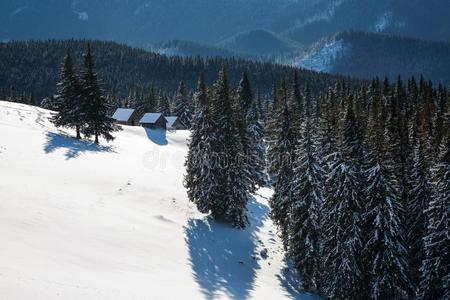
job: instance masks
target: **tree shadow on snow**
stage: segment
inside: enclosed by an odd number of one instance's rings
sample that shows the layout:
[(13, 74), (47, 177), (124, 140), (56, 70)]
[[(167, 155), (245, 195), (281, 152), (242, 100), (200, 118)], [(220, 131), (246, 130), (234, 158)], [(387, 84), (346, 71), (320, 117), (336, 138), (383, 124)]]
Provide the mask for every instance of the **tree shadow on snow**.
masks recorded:
[(293, 264), (288, 258), (284, 260), (285, 267), (281, 270), (281, 274), (276, 275), (281, 285), (286, 292), (290, 295), (292, 299), (305, 300), (314, 300), (319, 299), (307, 293), (301, 289), (301, 281), (298, 273)]
[(167, 145), (168, 143), (166, 135), (166, 130), (162, 129), (154, 129), (144, 128), (147, 135), (150, 140), (154, 143), (161, 146)]
[(185, 229), (185, 239), (189, 249), (191, 267), (195, 279), (207, 299), (214, 299), (220, 291), (231, 298), (238, 299), (246, 299), (252, 290), (256, 274), (256, 270), (260, 268), (259, 264), (258, 241), (257, 233), (262, 226), (265, 219), (268, 217), (269, 209), (266, 205), (261, 204), (252, 199), (248, 203), (248, 208), (250, 223), (245, 230), (235, 229), (226, 224), (218, 222), (209, 217), (203, 220), (197, 219), (190, 219)]
[(109, 146), (104, 146), (100, 145), (87, 141), (80, 140), (67, 136), (50, 132), (47, 132), (46, 137), (46, 142), (44, 146), (44, 150), (47, 154), (61, 148), (67, 150), (64, 156), (68, 159), (75, 158), (82, 154), (86, 152), (114, 152), (113, 147)]

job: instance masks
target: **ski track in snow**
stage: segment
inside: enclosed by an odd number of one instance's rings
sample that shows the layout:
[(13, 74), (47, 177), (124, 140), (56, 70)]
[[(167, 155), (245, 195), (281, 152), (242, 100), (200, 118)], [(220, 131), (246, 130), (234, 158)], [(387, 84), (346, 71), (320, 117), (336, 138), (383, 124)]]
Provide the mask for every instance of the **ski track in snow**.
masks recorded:
[(115, 133), (116, 138), (112, 144), (96, 145), (89, 141), (80, 141), (73, 138), (74, 131), (57, 129), (48, 121), (51, 111), (25, 105), (0, 101), (0, 192), (0, 235), (2, 239), (0, 250), (0, 299), (177, 299), (181, 296), (185, 299), (314, 299), (299, 292), (297, 278), (284, 258), (281, 242), (269, 217), (268, 199), (272, 190), (264, 188), (247, 204), (250, 224), (245, 230), (234, 229), (197, 212), (194, 205), (188, 201), (182, 184), (188, 132), (179, 131), (165, 135), (138, 127), (124, 127), (123, 131)]

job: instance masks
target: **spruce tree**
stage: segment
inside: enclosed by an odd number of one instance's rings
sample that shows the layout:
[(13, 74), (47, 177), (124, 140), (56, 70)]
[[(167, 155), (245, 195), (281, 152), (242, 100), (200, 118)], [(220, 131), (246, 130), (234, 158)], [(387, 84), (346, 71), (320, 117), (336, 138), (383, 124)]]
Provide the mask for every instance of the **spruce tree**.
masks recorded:
[(174, 112), (177, 117), (178, 115), (178, 117), (183, 124), (189, 128), (190, 128), (192, 119), (192, 114), (190, 102), (188, 98), (188, 94), (184, 82), (182, 81), (179, 85), (175, 98), (175, 108)]
[(253, 95), (247, 71), (244, 71), (241, 78), (237, 92), (240, 105), (242, 109), (242, 113), (244, 117), (246, 117), (248, 112), (251, 107), (253, 100)]
[(323, 192), (325, 175), (322, 168), (322, 163), (319, 155), (320, 151), (319, 138), (317, 134), (317, 129), (314, 125), (311, 114), (312, 106), (310, 97), (307, 96), (305, 106), (305, 119), (301, 129), (301, 133), (296, 150), (296, 159), (294, 165), (293, 180), (290, 191), (291, 211), (290, 211), (288, 252), (296, 264), (298, 271), (302, 278), (303, 286), (306, 290), (316, 290), (318, 286), (320, 277), (320, 256), (321, 222), (320, 218), (323, 201)]
[(419, 113), (417, 113), (415, 118), (414, 133), (413, 139), (414, 141), (414, 150), (413, 169), (411, 179), (411, 188), (408, 201), (408, 220), (407, 225), (408, 231), (407, 235), (409, 243), (410, 263), (411, 279), (416, 287), (420, 279), (420, 269), (424, 255), (424, 247), (423, 243), (427, 224), (425, 212), (431, 200), (432, 194), (432, 188), (429, 162), (425, 153), (426, 147), (426, 139), (423, 133), (423, 129)]
[(383, 133), (383, 126), (380, 121), (380, 99), (374, 98), (372, 108), (369, 125), (370, 140), (367, 144), (370, 148), (366, 156), (367, 187), (365, 191), (367, 199), (363, 216), (367, 225), (367, 241), (364, 247), (364, 263), (368, 264), (368, 275), (370, 282), (370, 298), (375, 299), (384, 299), (388, 298), (399, 299), (407, 299), (411, 286), (408, 276), (408, 266), (406, 241), (403, 224), (405, 211), (401, 199), (400, 183), (395, 176), (394, 169), (394, 158), (386, 147), (386, 140)]
[(261, 147), (262, 147), (261, 143), (262, 129), (259, 123), (259, 118), (255, 100), (253, 98), (250, 83), (246, 74), (246, 72), (244, 72), (237, 91), (235, 105), (233, 105), (235, 122), (241, 140), (242, 152), (245, 157), (242, 163), (244, 163), (243, 169), (246, 174), (246, 180), (249, 187), (248, 190), (252, 193), (256, 192), (257, 187), (261, 186), (265, 183), (264, 176), (264, 158)]
[(263, 140), (264, 136), (264, 127), (262, 123), (260, 112), (257, 101), (253, 101), (251, 106), (247, 114), (247, 129), (249, 136), (251, 144), (252, 166), (252, 178), (254, 186), (262, 186), (266, 184), (267, 180), (265, 172), (265, 154), (266, 154), (264, 142)]
[(216, 199), (211, 210), (212, 215), (216, 218), (224, 220), (239, 228), (245, 227), (248, 222), (247, 217), (248, 185), (245, 169), (244, 171), (245, 164), (241, 161), (246, 159), (245, 155), (242, 151), (241, 139), (234, 116), (234, 112), (228, 79), (227, 72), (223, 68), (219, 73), (219, 77), (213, 87), (211, 109), (212, 116), (215, 123), (214, 131), (215, 135), (212, 144), (213, 150), (221, 163), (214, 167), (213, 174), (219, 184), (218, 188), (212, 191)]
[(450, 204), (450, 139), (448, 133), (441, 143), (439, 159), (436, 165), (433, 169), (433, 183), (435, 188), (433, 197), (425, 212), (427, 217), (427, 228), (424, 240), (425, 256), (421, 269), (421, 279), (418, 299), (428, 300), (429, 299), (450, 299), (450, 220), (450, 214), (449, 210)]
[(270, 102), (266, 124), (265, 128), (265, 132), (266, 156), (266, 166), (269, 176), (273, 177), (278, 170), (277, 157), (277, 142), (279, 127), (279, 123), (278, 125), (281, 110), (280, 105), (278, 98), (278, 89), (275, 84), (272, 89), (272, 98)]
[(83, 104), (83, 118), (87, 125), (82, 129), (85, 136), (89, 137), (94, 135), (95, 143), (99, 144), (99, 137), (102, 136), (108, 141), (115, 139), (111, 134), (111, 132), (117, 131), (121, 128), (114, 124), (114, 120), (108, 116), (109, 105), (102, 93), (98, 80), (97, 75), (94, 70), (95, 62), (94, 58), (91, 53), (90, 45), (88, 44), (87, 52), (84, 58), (84, 69), (81, 75), (81, 81)]
[(73, 62), (71, 56), (70, 51), (67, 51), (65, 56), (61, 74), (61, 80), (58, 84), (58, 94), (54, 102), (55, 108), (58, 112), (52, 117), (51, 121), (58, 127), (63, 127), (74, 128), (76, 131), (76, 138), (78, 139), (82, 138), (80, 132), (83, 125), (83, 119), (81, 91), (79, 81), (75, 73)]
[(324, 267), (328, 270), (323, 278), (324, 286), (324, 293), (329, 297), (335, 299), (367, 299), (367, 287), (364, 283), (364, 270), (360, 253), (363, 248), (364, 237), (362, 216), (363, 200), (363, 189), (361, 152), (362, 141), (353, 108), (352, 96), (350, 96), (345, 117), (341, 144), (335, 160), (332, 165), (328, 180), (330, 185), (330, 192), (324, 207)]
[(289, 215), (291, 210), (290, 189), (290, 185), (293, 174), (293, 164), (295, 137), (291, 125), (291, 118), (286, 96), (286, 85), (282, 83), (281, 88), (285, 91), (280, 92), (281, 96), (280, 101), (280, 108), (278, 112), (276, 121), (277, 127), (274, 133), (273, 156), (272, 168), (275, 170), (274, 183), (274, 193), (269, 202), (271, 209), (271, 218), (278, 227), (280, 231), (282, 240), (285, 248), (287, 248), (288, 244)]
[(215, 137), (213, 120), (210, 115), (209, 102), (207, 92), (207, 88), (205, 84), (203, 74), (201, 74), (199, 80), (197, 90), (193, 97), (196, 103), (191, 130), (191, 134), (188, 145), (188, 153), (185, 165), (186, 167), (186, 174), (184, 180), (184, 185), (187, 190), (189, 200), (194, 203), (199, 211), (203, 213), (208, 213), (213, 210), (217, 195), (213, 192), (219, 189), (218, 185), (220, 184), (215, 177), (216, 173), (214, 169), (216, 164), (212, 146)]
[(170, 116), (171, 114), (169, 101), (167, 96), (163, 90), (160, 90), (158, 94), (157, 99), (156, 111), (164, 115), (165, 116)]

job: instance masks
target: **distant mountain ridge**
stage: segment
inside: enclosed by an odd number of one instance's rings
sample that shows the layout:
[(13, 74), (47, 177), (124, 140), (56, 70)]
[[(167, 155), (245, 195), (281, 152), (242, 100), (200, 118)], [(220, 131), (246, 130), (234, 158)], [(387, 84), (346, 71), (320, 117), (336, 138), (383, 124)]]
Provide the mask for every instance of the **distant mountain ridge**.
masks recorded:
[(279, 63), (323, 72), (336, 73), (355, 77), (368, 79), (377, 76), (387, 76), (393, 80), (399, 75), (405, 78), (413, 76), (419, 77), (421, 75), (436, 82), (450, 84), (450, 43), (444, 42), (435, 42), (374, 33), (358, 32), (344, 32), (322, 40), (305, 51), (278, 58)]
[(176, 39), (215, 44), (244, 32), (254, 32), (258, 30), (265, 30), (273, 33), (280, 37), (306, 44), (317, 42), (322, 38), (346, 30), (358, 30), (397, 34), (419, 38), (450, 41), (450, 1), (436, 0), (421, 1), (417, 0), (235, 0), (202, 0), (180, 1), (154, 0), (25, 0), (1, 0), (0, 5), (0, 40), (19, 40), (57, 38), (90, 38), (119, 41), (134, 45), (162, 42)]

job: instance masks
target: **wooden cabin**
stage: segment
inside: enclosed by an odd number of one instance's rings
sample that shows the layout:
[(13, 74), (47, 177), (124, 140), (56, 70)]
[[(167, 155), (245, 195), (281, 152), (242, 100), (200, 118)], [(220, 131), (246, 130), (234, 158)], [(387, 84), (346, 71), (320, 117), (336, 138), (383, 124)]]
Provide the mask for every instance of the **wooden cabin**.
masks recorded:
[(181, 120), (176, 116), (169, 116), (165, 117), (167, 121), (167, 129), (172, 131), (181, 130), (186, 130), (187, 128), (187, 126), (181, 122)]
[(119, 124), (124, 125), (135, 126), (139, 125), (139, 116), (136, 110), (135, 109), (125, 108), (118, 108), (115, 112), (112, 117), (118, 125)]
[(153, 129), (166, 129), (167, 121), (161, 113), (146, 113), (141, 119), (139, 122), (142, 127)]

